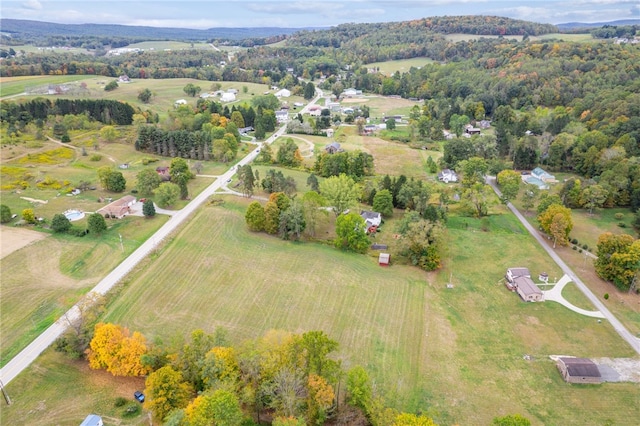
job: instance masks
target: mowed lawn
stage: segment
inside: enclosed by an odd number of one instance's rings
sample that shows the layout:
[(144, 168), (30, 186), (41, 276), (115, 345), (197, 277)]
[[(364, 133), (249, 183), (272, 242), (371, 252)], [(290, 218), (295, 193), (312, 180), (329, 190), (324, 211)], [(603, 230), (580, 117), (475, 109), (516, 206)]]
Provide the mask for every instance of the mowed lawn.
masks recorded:
[[(426, 411), (442, 424), (488, 424), (495, 415), (519, 412), (531, 418), (535, 424), (604, 424), (608, 419), (619, 425), (640, 416), (638, 384), (607, 384), (595, 386), (569, 386), (562, 381), (548, 355), (559, 354), (592, 357), (631, 357), (633, 352), (608, 325), (572, 312), (556, 303), (525, 304), (499, 282), (508, 266), (529, 266), (534, 274), (543, 270), (555, 275), (555, 265), (510, 216), (497, 216), (487, 233), (472, 224), (450, 228), (448, 240), (449, 254), (441, 272), (429, 274), (408, 266), (378, 267), (375, 257), (343, 253), (325, 245), (285, 242), (263, 234), (252, 234), (245, 229), (243, 214), (248, 201), (228, 198), (225, 205), (203, 207), (183, 230), (136, 275), (131, 277), (109, 310), (106, 319), (142, 332), (150, 339), (188, 333), (197, 327), (211, 332), (218, 326), (226, 327), (236, 342), (261, 335), (269, 329), (283, 329), (297, 333), (321, 329), (340, 342), (339, 357), (346, 368), (362, 364), (382, 388), (389, 403), (401, 409)], [(449, 279), (455, 284), (453, 290), (445, 287)], [(523, 360), (525, 354), (531, 355), (532, 360)]]
[[(101, 236), (95, 237), (90, 235), (81, 238), (64, 235), (53, 235), (22, 248), (1, 259), (0, 266), (2, 277), (0, 284), (0, 366), (5, 364), (73, 305), (163, 224), (167, 221), (167, 216), (159, 215), (151, 221), (141, 217), (129, 217), (117, 221), (109, 220), (110, 229)], [(121, 247), (119, 233), (123, 238)]]

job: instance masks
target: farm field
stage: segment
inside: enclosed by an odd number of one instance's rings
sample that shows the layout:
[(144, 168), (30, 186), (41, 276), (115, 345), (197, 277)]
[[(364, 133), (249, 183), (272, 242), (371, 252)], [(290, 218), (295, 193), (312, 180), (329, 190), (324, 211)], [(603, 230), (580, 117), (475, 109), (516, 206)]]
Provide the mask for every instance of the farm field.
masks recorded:
[(97, 77), (90, 75), (61, 75), (59, 76), (31, 76), (9, 77), (4, 77), (0, 78), (0, 97), (13, 96), (25, 92), (28, 88), (48, 84), (59, 84), (84, 81), (94, 79)]
[[(548, 356), (554, 354), (631, 357), (633, 353), (609, 326), (571, 312), (557, 303), (523, 304), (515, 294), (507, 291), (500, 281), (507, 266), (526, 265), (532, 270), (558, 274), (557, 268), (510, 215), (492, 214), (487, 233), (472, 218), (452, 219), (449, 235), (449, 253), (442, 271), (428, 274), (407, 266), (378, 267), (374, 257), (343, 253), (324, 245), (285, 242), (263, 234), (252, 234), (245, 229), (243, 214), (249, 200), (227, 197), (224, 206), (206, 206), (145, 268), (134, 274), (109, 308), (106, 319), (142, 332), (150, 339), (188, 333), (197, 327), (211, 332), (218, 326), (226, 327), (235, 342), (255, 337), (272, 328), (299, 332), (320, 328), (341, 343), (340, 356), (345, 366), (363, 365), (383, 388), (390, 404), (411, 411), (424, 410), (440, 424), (488, 424), (495, 415), (518, 412), (532, 419), (533, 424), (602, 424), (609, 419), (617, 425), (640, 415), (637, 403), (638, 385), (622, 383), (572, 388), (563, 382)], [(11, 383), (9, 391), (24, 389), (23, 377)], [(253, 268), (245, 268), (247, 258), (251, 257)], [(210, 227), (209, 223), (225, 223), (225, 227)], [(104, 400), (98, 397), (95, 404), (104, 404)], [(444, 286), (451, 280), (454, 289)], [(533, 357), (525, 362), (523, 354)]]
[[(0, 328), (1, 341), (0, 357), (2, 365), (6, 363), (45, 329), (55, 321), (142, 243), (167, 220), (167, 216), (159, 215), (152, 220), (132, 216), (116, 221), (109, 221), (110, 229), (101, 236), (95, 237), (90, 235), (81, 238), (68, 235), (51, 235), (46, 238), (21, 248), (0, 259), (0, 268), (2, 272), (2, 279), (0, 283)], [(9, 236), (13, 229), (2, 226), (3, 239)], [(122, 234), (122, 247), (118, 236)]]
[(427, 64), (434, 63), (433, 59), (427, 58), (410, 58), (412, 59), (397, 60), (381, 62), (377, 62), (366, 64), (365, 66), (370, 69), (377, 69), (381, 73), (385, 75), (390, 76), (397, 72), (404, 73), (409, 72), (410, 68), (420, 68)]
[[(168, 111), (173, 110), (175, 101), (179, 99), (184, 99), (194, 108), (199, 97), (190, 97), (184, 93), (183, 88), (189, 83), (200, 86), (203, 93), (210, 91), (214, 83), (219, 83), (222, 91), (235, 87), (239, 92), (236, 101), (226, 104), (230, 106), (245, 101), (249, 101), (252, 96), (261, 95), (270, 88), (262, 84), (239, 82), (213, 82), (186, 78), (166, 79), (142, 79), (132, 78), (130, 83), (120, 83), (118, 88), (110, 92), (104, 91), (104, 84), (116, 78), (91, 76), (83, 80), (86, 84), (86, 88), (82, 89), (74, 85), (72, 90), (64, 95), (65, 98), (74, 99), (74, 98), (109, 99), (127, 102), (134, 107), (159, 114), (162, 119), (167, 117)], [(73, 82), (85, 76), (41, 76), (29, 80), (29, 86), (45, 86), (49, 84), (60, 84), (64, 82)], [(138, 93), (147, 88), (155, 94), (149, 103), (145, 104), (137, 99)], [(2, 85), (17, 85), (13, 79), (22, 79), (22, 77), (2, 78)], [(302, 97), (293, 96), (287, 99), (290, 103), (302, 101)], [(25, 90), (14, 89), (11, 94), (21, 93)], [(42, 95), (30, 95), (23, 98), (31, 99)], [(55, 77), (70, 77), (65, 80), (60, 81)], [(243, 86), (247, 86), (247, 94), (242, 91)]]

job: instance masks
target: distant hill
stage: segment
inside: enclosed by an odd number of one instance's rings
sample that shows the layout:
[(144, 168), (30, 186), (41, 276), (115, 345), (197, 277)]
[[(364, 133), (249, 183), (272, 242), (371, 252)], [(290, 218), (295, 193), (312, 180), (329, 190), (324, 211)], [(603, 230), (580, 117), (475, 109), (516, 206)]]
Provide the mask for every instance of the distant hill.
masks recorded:
[(301, 28), (280, 28), (272, 27), (238, 28), (212, 28), (203, 30), (180, 28), (171, 28), (99, 24), (62, 24), (38, 21), (9, 19), (0, 19), (0, 31), (15, 38), (49, 37), (53, 36), (82, 37), (90, 36), (97, 37), (115, 37), (154, 40), (206, 40), (217, 39), (240, 40), (254, 38), (265, 38), (277, 36), (288, 35), (301, 30)]
[(575, 22), (556, 24), (557, 27), (561, 30), (571, 30), (579, 28), (597, 28), (605, 26), (605, 25), (614, 26), (640, 25), (640, 19), (628, 19), (626, 20), (619, 20), (608, 22), (599, 22), (591, 23)]

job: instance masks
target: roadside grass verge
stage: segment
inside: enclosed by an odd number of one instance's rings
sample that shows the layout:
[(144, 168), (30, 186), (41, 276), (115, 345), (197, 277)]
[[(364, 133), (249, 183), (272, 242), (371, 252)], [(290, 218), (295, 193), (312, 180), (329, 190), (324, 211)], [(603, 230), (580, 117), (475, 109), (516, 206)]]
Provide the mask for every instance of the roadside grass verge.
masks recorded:
[[(166, 216), (159, 215), (150, 220), (140, 217), (129, 217), (116, 221), (108, 221), (110, 229), (101, 236), (95, 237), (90, 235), (80, 238), (67, 235), (55, 235), (22, 248), (1, 259), (2, 279), (0, 283), (0, 302), (1, 346), (0, 355), (2, 366), (29, 343), (41, 332), (55, 321), (153, 233), (168, 220)], [(122, 253), (119, 234), (123, 236)]]

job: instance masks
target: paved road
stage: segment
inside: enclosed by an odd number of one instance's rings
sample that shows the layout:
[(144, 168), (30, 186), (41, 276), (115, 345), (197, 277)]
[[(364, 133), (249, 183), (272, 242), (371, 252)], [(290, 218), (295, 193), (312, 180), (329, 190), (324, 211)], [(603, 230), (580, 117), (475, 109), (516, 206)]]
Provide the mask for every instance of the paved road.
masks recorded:
[[(175, 212), (169, 220), (151, 237), (145, 242), (94, 287), (92, 291), (101, 294), (105, 294), (109, 291), (119, 282), (165, 238), (173, 232), (201, 205), (230, 179), (234, 176), (239, 166), (243, 166), (253, 161), (259, 153), (260, 144), (257, 147), (230, 169), (220, 176), (181, 210)], [(75, 304), (71, 309), (41, 334), (23, 350), (6, 364), (0, 371), (0, 380), (5, 385), (12, 381), (17, 375), (25, 369), (47, 348), (66, 331), (69, 324), (79, 318), (79, 308)], [(270, 144), (285, 133), (286, 125), (283, 125), (270, 137), (262, 143)], [(322, 96), (322, 92), (317, 88), (317, 96), (302, 109), (300, 113), (305, 113), (311, 105), (315, 104)]]
[[(507, 206), (521, 222), (530, 233), (547, 252), (563, 271), (577, 286), (582, 292), (601, 313), (605, 319), (609, 321), (619, 335), (640, 355), (640, 339), (636, 337), (630, 332), (626, 328), (608, 309), (590, 290), (548, 244), (546, 240), (541, 235), (510, 202)], [(489, 176), (486, 179), (487, 183), (491, 186), (498, 196), (502, 195), (495, 182), (495, 177)]]

